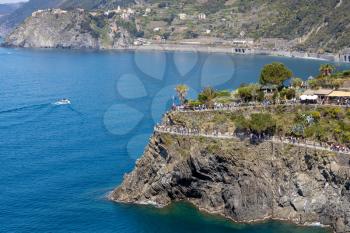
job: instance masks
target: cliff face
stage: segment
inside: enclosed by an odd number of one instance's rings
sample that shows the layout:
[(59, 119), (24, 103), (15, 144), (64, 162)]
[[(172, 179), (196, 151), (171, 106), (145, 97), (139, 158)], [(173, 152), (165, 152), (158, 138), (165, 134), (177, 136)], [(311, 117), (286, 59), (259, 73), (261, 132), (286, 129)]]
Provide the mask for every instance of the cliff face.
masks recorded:
[(222, 215), (237, 221), (247, 222), (273, 218), (288, 220), (298, 224), (319, 223), (330, 226), (337, 232), (350, 232), (350, 168), (348, 156), (294, 146), (265, 142), (258, 145), (252, 145), (248, 142), (231, 140), (220, 140), (197, 137), (183, 137), (169, 134), (155, 133), (152, 138), (142, 158), (137, 161), (134, 171), (125, 176), (123, 183), (111, 193), (110, 198), (114, 201), (165, 206), (172, 201), (183, 200), (189, 201), (202, 210)]
[(19, 25), (28, 17), (34, 12), (40, 9), (56, 8), (67, 9), (82, 8), (88, 10), (110, 8), (110, 9), (115, 8), (119, 5), (123, 6), (136, 3), (132, 0), (69, 0), (30, 0), (20, 4), (16, 10), (7, 15), (0, 19), (0, 35), (5, 36), (9, 33), (14, 30), (15, 27)]
[(128, 31), (118, 25), (115, 21), (109, 20), (106, 18), (97, 18), (84, 11), (78, 11), (47, 10), (36, 12), (30, 17), (20, 26), (13, 31), (5, 40), (5, 45), (9, 46), (43, 48), (70, 48), (77, 49), (81, 48), (104, 49), (109, 49), (123, 47), (129, 44), (132, 40)]

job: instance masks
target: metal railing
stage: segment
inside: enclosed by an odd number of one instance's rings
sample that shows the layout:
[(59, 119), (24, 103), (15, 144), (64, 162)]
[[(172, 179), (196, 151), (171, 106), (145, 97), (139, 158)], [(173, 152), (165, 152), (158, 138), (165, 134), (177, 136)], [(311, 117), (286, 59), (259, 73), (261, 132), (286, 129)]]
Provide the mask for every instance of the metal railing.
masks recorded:
[(218, 131), (208, 132), (204, 132), (198, 129), (191, 129), (184, 127), (178, 126), (174, 126), (158, 125), (153, 128), (155, 132), (163, 133), (167, 133), (175, 135), (186, 136), (192, 136), (212, 138), (221, 139), (238, 139), (240, 140), (245, 139), (249, 139), (255, 142), (264, 142), (268, 141), (272, 142), (281, 143), (300, 146), (308, 148), (327, 151), (345, 154), (350, 155), (350, 148), (343, 145), (338, 144), (329, 144), (325, 143), (306, 140), (302, 140), (294, 137), (281, 137), (264, 135), (244, 134), (239, 134), (230, 132), (222, 133)]

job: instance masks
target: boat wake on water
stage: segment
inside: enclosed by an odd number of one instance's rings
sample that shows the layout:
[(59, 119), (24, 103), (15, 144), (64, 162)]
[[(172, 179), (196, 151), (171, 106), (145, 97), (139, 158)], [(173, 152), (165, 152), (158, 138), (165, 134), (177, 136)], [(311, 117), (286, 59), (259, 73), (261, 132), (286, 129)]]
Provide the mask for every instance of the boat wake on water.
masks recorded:
[(0, 111), (0, 128), (6, 128), (11, 127), (17, 125), (24, 124), (33, 121), (35, 121), (37, 118), (47, 114), (52, 110), (51, 103), (45, 103), (47, 104), (42, 104), (32, 105), (21, 107), (10, 109)]
[[(84, 114), (74, 109), (71, 105), (70, 100), (66, 99), (61, 99), (57, 101), (49, 103), (42, 104), (38, 104), (26, 106), (14, 108), (12, 109), (0, 110), (0, 128), (6, 128), (26, 123), (30, 122), (35, 121), (40, 117), (46, 116), (54, 111), (66, 105), (69, 110), (80, 116)], [(11, 124), (6, 124), (5, 126), (2, 122), (11, 122)]]
[(47, 104), (38, 104), (34, 105), (26, 106), (10, 109), (4, 110), (0, 110), (0, 114), (3, 114), (16, 112), (28, 110), (39, 109), (41, 109), (50, 105), (51, 104), (45, 103)]

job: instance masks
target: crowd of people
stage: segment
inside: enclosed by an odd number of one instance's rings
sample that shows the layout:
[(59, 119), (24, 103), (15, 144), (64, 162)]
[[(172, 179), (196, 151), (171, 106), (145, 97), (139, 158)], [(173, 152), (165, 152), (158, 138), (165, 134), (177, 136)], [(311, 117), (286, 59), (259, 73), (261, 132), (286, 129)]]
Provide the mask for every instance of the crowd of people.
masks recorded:
[(345, 153), (350, 153), (350, 148), (346, 146), (336, 143), (331, 143), (329, 146), (329, 148), (333, 151)]
[(250, 102), (246, 103), (242, 102), (234, 102), (232, 103), (227, 104), (219, 103), (214, 103), (212, 107), (210, 108), (203, 104), (201, 105), (196, 106), (182, 105), (174, 105), (172, 108), (173, 111), (201, 111), (220, 110), (233, 110), (238, 108), (239, 107), (247, 107), (266, 106), (270, 104), (266, 104), (257, 102)]
[(311, 147), (337, 152), (345, 153), (350, 154), (350, 148), (344, 145), (333, 143), (328, 144), (326, 143), (310, 141), (303, 140), (299, 138), (290, 136), (291, 137), (277, 137), (262, 133), (263, 134), (258, 134), (242, 132), (227, 132), (223, 133), (217, 130), (212, 130), (211, 132), (205, 131), (205, 132), (198, 129), (193, 129), (182, 126), (159, 124), (155, 126), (154, 130), (160, 132), (164, 132), (176, 134), (186, 136), (202, 136), (222, 138), (236, 138), (242, 140), (249, 139), (252, 144), (260, 143), (266, 141), (274, 141)]
[(265, 107), (279, 105), (294, 105), (298, 104), (311, 105), (320, 105), (339, 106), (350, 107), (350, 101), (347, 100), (333, 103), (322, 102), (322, 101), (314, 103), (303, 102), (295, 99), (291, 100), (289, 100), (277, 103), (274, 103), (270, 101), (266, 100), (262, 102), (234, 102), (225, 104), (221, 103), (213, 103), (212, 107), (208, 107), (208, 106), (204, 104), (195, 106), (185, 105), (173, 105), (172, 108), (173, 111), (203, 111), (224, 110), (234, 110), (241, 107)]

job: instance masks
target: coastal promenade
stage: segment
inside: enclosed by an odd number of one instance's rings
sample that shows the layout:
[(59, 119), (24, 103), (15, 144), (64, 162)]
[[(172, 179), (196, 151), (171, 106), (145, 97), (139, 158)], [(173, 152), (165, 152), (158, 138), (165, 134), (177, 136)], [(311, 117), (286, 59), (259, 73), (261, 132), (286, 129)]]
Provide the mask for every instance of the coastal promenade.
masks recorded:
[[(257, 139), (261, 142), (267, 142), (280, 143), (298, 146), (301, 147), (338, 153), (343, 154), (350, 155), (350, 149), (345, 147), (334, 145), (326, 145), (328, 144), (313, 141), (303, 140), (298, 140), (297, 138), (293, 138), (279, 137), (273, 136), (271, 137), (265, 137), (262, 139)], [(228, 132), (223, 134), (219, 132), (205, 133), (201, 132), (196, 129), (189, 129), (182, 127), (175, 127), (162, 125), (158, 125), (154, 127), (154, 131), (160, 133), (165, 133), (174, 135), (194, 137), (203, 137), (208, 138), (229, 140), (231, 139), (240, 140), (248, 138), (246, 137), (239, 137), (237, 134)]]

